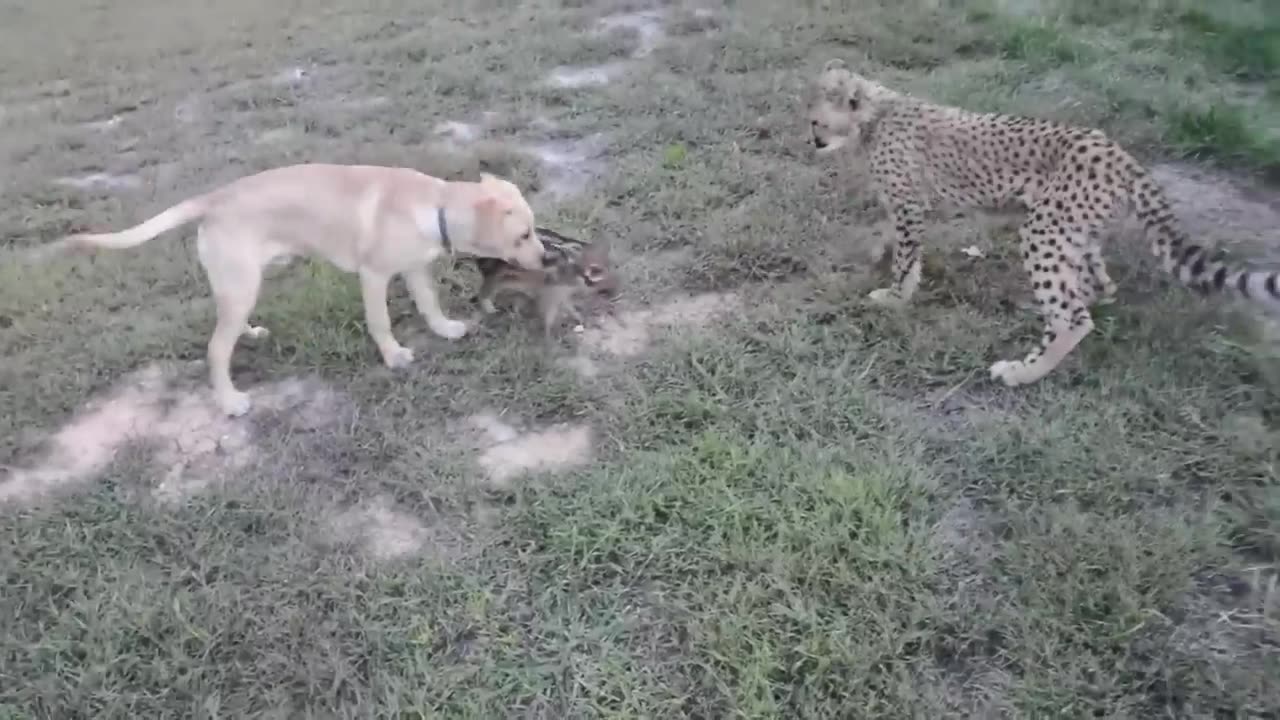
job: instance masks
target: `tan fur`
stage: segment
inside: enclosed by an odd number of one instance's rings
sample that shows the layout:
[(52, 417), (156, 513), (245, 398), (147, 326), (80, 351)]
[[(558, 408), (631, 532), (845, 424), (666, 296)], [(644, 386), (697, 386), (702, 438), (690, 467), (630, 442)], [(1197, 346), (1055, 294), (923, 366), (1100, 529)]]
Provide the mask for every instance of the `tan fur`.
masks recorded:
[(944, 207), (1026, 211), (1019, 231), (1024, 268), (1031, 280), (1037, 306), (1046, 323), (1039, 346), (1022, 359), (995, 362), (989, 374), (1010, 386), (1036, 382), (1052, 371), (1093, 328), (1089, 306), (1112, 301), (1117, 287), (1106, 271), (1101, 245), (1122, 213), (1136, 211), (1152, 241), (1151, 250), (1166, 269), (1186, 285), (1203, 292), (1228, 291), (1273, 305), (1280, 300), (1280, 273), (1237, 268), (1210, 257), (1208, 249), (1191, 242), (1177, 222), (1161, 189), (1137, 160), (1099, 130), (1069, 126), (1044, 120), (974, 112), (928, 102), (887, 88), (850, 71), (841, 60), (831, 60), (818, 73), (807, 112), (811, 137), (819, 155), (845, 148), (858, 152), (892, 224), (893, 285), (871, 292), (871, 301), (895, 307), (908, 303), (921, 282), (921, 234), (926, 217)]
[(268, 331), (247, 322), (256, 303), (265, 267), (292, 254), (322, 257), (340, 269), (359, 274), (367, 327), (387, 367), (400, 368), (412, 362), (414, 354), (393, 336), (385, 297), (391, 277), (402, 274), (416, 305), (432, 331), (443, 338), (460, 339), (467, 331), (466, 325), (443, 315), (429, 270), (431, 262), (446, 252), (438, 227), (437, 209), (444, 207), (448, 237), (454, 250), (482, 257), (498, 258), (528, 269), (542, 268), (543, 247), (534, 233), (534, 214), (515, 184), (487, 174), (478, 182), (447, 182), (407, 168), (318, 164), (306, 164), (278, 168), (241, 178), (218, 189), (180, 203), (133, 228), (114, 233), (73, 235), (58, 242), (68, 248), (126, 248), (140, 245), (166, 231), (199, 220), (197, 247), (216, 303), (217, 322), (208, 345), (209, 374), (217, 404), (228, 415), (239, 416), (250, 410), (250, 396), (236, 389), (230, 377), (230, 358), (239, 336), (264, 337)]

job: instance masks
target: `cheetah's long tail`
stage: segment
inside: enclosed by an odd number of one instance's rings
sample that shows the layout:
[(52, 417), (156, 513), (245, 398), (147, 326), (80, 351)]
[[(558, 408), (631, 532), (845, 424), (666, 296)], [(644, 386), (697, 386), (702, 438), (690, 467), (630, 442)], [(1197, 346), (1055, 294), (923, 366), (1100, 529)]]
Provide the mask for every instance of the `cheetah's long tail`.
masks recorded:
[(1211, 249), (1191, 242), (1172, 211), (1163, 191), (1147, 171), (1139, 169), (1133, 184), (1134, 208), (1143, 224), (1151, 244), (1152, 254), (1159, 258), (1163, 268), (1185, 285), (1204, 294), (1215, 293), (1233, 293), (1247, 299), (1266, 304), (1280, 304), (1280, 272), (1254, 269), (1227, 262)]

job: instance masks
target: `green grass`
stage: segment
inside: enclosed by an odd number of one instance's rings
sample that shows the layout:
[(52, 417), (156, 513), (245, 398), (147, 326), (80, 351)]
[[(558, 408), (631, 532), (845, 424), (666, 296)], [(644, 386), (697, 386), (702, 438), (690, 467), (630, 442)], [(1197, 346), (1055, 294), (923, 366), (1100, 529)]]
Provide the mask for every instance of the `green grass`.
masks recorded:
[(1261, 18), (1236, 22), (1212, 15), (1202, 9), (1194, 8), (1182, 13), (1178, 18), (1189, 41), (1201, 43), (1203, 52), (1222, 70), (1238, 78), (1257, 81), (1273, 78), (1280, 69), (1280, 13), (1264, 10)]
[[(1105, 117), (1110, 131), (1126, 142), (1160, 153), (1161, 147), (1257, 172), (1262, 179), (1273, 183), (1280, 173), (1280, 133), (1273, 85), (1280, 72), (1280, 15), (1266, 3), (1243, 1), (1211, 6), (1179, 0), (1123, 0), (1119, 2), (1041, 2), (980, 4), (968, 10), (967, 21), (986, 29), (989, 44), (1006, 61), (996, 67), (999, 74), (1033, 86), (1045, 75), (1065, 76), (1068, 91), (1098, 106), (1079, 120), (1097, 122)], [(1026, 111), (1024, 106), (997, 102), (989, 109)]]
[[(535, 191), (555, 179), (516, 145), (606, 132), (605, 173), (575, 198), (536, 201), (540, 224), (610, 241), (624, 285), (621, 312), (693, 293), (736, 293), (727, 315), (661, 332), (634, 358), (602, 358), (600, 375), (584, 379), (564, 364), (575, 340), (542, 344), (532, 318), (504, 312), (456, 344), (430, 336), (398, 283), (390, 299), (396, 332), (419, 358), (407, 372), (385, 371), (365, 332), (355, 279), (314, 261), (272, 271), (255, 317), (273, 336), (238, 346), (234, 378), (260, 396), (265, 385), (301, 375), (333, 389), (334, 407), (264, 410), (244, 420), (255, 451), (202, 489), (165, 503), (153, 491), (170, 477), (174, 439), (125, 446), (100, 469), (42, 500), (0, 507), (0, 718), (251, 717), (1103, 717), (1250, 718), (1280, 715), (1280, 504), (1275, 347), (1265, 326), (1171, 286), (1134, 242), (1118, 242), (1108, 261), (1121, 287), (1118, 305), (1095, 314), (1096, 331), (1043, 383), (1013, 391), (985, 378), (990, 362), (1022, 353), (1038, 332), (1011, 234), (966, 219), (938, 223), (918, 300), (903, 314), (866, 306), (878, 210), (857, 175), (811, 157), (799, 118), (802, 82), (829, 57), (840, 56), (891, 84), (976, 109), (1010, 110), (1101, 126), (1151, 163), (1193, 157), (1247, 174), (1276, 167), (1273, 20), (1263, 3), (1234, 0), (1208, 11), (1177, 2), (779, 3), (739, 0), (710, 19), (672, 7), (665, 42), (609, 87), (566, 90), (540, 84), (553, 67), (629, 58), (634, 37), (589, 35), (594, 19), (637, 4), (546, 0), (355, 5), (222, 3), (215, 12), (150, 0), (124, 6), (68, 1), (24, 5), (0, 31), (0, 238), (0, 464), (25, 468), (86, 401), (155, 359), (176, 367), (175, 387), (206, 394), (202, 357), (214, 311), (189, 238), (165, 237), (140, 250), (28, 264), (20, 251), (74, 229), (122, 226), (221, 180), (288, 161), (330, 160), (408, 164), (451, 178), (499, 171)], [(464, 419), (488, 410), (517, 425), (589, 424), (596, 453), (582, 467), (504, 482), (484, 479)], [(484, 142), (451, 152), (434, 146), (440, 120), (476, 121), (486, 109), (504, 113)], [(444, 305), (465, 318), (478, 277), (465, 262), (439, 268)], [(112, 192), (61, 188), (50, 179), (96, 171), (139, 174), (140, 189)], [(299, 85), (236, 84), (296, 65), (312, 73)], [(1251, 215), (1205, 232), (1216, 241), (1262, 221)], [(411, 549), (391, 559), (377, 555), (376, 532)], [(123, 114), (108, 131), (82, 124)]]
[(1280, 138), (1261, 138), (1251, 126), (1249, 118), (1237, 106), (1213, 107), (1203, 111), (1193, 110), (1181, 110), (1170, 115), (1169, 127), (1166, 135), (1171, 145), (1189, 155), (1204, 155), (1225, 160), (1236, 165), (1256, 167), (1272, 179), (1280, 176)]

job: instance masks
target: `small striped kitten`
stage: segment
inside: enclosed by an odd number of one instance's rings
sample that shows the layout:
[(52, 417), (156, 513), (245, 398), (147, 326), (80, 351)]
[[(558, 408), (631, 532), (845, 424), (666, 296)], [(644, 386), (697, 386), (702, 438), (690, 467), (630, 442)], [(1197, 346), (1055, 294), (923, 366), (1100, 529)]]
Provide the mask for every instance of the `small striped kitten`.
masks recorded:
[(549, 338), (562, 313), (567, 310), (576, 323), (583, 324), (583, 318), (574, 301), (579, 291), (587, 288), (610, 296), (617, 291), (616, 277), (610, 269), (607, 247), (600, 243), (588, 243), (568, 237), (543, 227), (537, 227), (536, 232), (544, 247), (544, 269), (540, 271), (523, 269), (495, 258), (476, 258), (476, 263), (484, 281), (475, 299), (484, 313), (491, 314), (497, 311), (493, 301), (498, 294), (506, 290), (518, 292), (534, 300), (543, 324), (544, 336)]

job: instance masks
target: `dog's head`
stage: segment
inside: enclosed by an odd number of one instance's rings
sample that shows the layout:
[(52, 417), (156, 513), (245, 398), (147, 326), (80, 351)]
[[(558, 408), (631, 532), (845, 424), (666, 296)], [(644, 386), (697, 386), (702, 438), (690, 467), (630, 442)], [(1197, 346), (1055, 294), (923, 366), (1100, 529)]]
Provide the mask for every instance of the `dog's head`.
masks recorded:
[(535, 230), (534, 213), (517, 186), (509, 181), (483, 172), (478, 187), (478, 198), (473, 204), (475, 221), (470, 251), (477, 256), (497, 258), (524, 269), (541, 270), (546, 263), (545, 250)]

